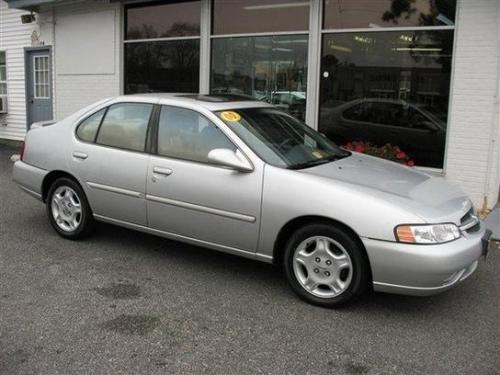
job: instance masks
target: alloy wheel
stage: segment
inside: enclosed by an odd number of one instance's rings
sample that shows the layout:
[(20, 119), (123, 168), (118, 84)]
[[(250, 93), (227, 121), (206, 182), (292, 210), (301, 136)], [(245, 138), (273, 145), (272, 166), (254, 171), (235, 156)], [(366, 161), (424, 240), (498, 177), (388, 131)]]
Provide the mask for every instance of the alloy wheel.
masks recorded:
[(352, 280), (353, 268), (353, 263), (346, 249), (339, 243), (331, 238), (323, 236), (313, 236), (301, 242), (294, 252), (293, 261), (293, 270), (296, 278), (301, 286), (308, 292), (315, 296), (322, 298), (330, 298), (335, 297), (343, 293), (349, 286)]
[(52, 195), (51, 208), (51, 212), (57, 226), (65, 232), (73, 232), (78, 228), (82, 220), (82, 211), (81, 202), (76, 192), (70, 187), (62, 185), (57, 188)]

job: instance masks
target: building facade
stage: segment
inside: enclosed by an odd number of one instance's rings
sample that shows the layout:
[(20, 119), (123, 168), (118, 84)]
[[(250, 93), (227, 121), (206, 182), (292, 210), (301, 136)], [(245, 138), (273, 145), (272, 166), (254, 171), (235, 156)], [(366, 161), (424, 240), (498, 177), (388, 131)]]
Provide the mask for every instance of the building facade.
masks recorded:
[(25, 69), (24, 58), (24, 48), (32, 46), (32, 37), (36, 38), (36, 33), (37, 25), (33, 23), (25, 24), (21, 23), (21, 16), (30, 14), (24, 10), (10, 9), (5, 1), (0, 1), (0, 138), (18, 140), (23, 138), (25, 134), (27, 121), (26, 116)]
[[(26, 79), (26, 94), (36, 99), (28, 105), (24, 129), (32, 122), (53, 117), (60, 119), (86, 105), (105, 97), (142, 92), (192, 92), (246, 95), (275, 104), (345, 147), (395, 160), (444, 175), (451, 182), (460, 185), (479, 207), (490, 208), (497, 202), (500, 182), (499, 162), (500, 18), (500, 0), (250, 0), (118, 1), (10, 0), (9, 7), (35, 12), (34, 26), (39, 33), (36, 46), (25, 50), (25, 64), (31, 64)], [(13, 136), (21, 139), (24, 131), (12, 132)], [(3, 132), (17, 126), (8, 122)]]

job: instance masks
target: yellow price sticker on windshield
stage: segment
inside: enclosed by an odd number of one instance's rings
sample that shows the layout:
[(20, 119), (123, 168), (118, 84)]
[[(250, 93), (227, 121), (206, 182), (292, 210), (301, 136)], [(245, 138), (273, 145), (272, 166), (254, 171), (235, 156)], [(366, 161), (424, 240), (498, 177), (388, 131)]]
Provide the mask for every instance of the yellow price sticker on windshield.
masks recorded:
[(220, 115), (223, 120), (230, 122), (237, 122), (241, 120), (241, 116), (237, 113), (233, 111), (225, 111), (220, 114)]

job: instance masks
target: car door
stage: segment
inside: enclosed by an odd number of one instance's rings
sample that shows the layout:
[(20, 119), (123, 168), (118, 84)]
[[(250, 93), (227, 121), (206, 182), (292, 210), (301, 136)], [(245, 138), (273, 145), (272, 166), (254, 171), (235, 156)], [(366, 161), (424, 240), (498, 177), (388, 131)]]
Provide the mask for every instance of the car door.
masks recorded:
[(253, 172), (245, 173), (212, 164), (207, 157), (211, 150), (221, 148), (237, 151), (237, 147), (226, 135), (223, 131), (204, 115), (191, 109), (172, 106), (161, 106), (159, 117), (157, 135), (157, 154), (151, 156), (148, 170), (147, 187), (147, 209), (150, 228), (201, 241), (207, 245), (213, 244), (232, 249), (255, 253), (259, 234), (263, 170), (263, 165), (255, 165)]
[(74, 144), (72, 154), (72, 165), (83, 184), (94, 214), (104, 218), (146, 226), (147, 222), (145, 194), (146, 175), (150, 156), (145, 151), (148, 128), (153, 111), (153, 104), (128, 102), (114, 104), (93, 114), (79, 124), (76, 133), (77, 140)]

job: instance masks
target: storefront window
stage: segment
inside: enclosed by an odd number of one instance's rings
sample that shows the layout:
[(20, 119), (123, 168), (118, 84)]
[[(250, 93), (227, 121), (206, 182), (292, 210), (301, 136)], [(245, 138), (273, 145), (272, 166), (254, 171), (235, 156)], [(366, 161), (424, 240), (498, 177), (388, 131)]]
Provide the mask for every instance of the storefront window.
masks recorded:
[(216, 38), (212, 40), (212, 59), (211, 92), (215, 94), (220, 93), (227, 93), (245, 95), (271, 103), (300, 119), (305, 119), (306, 95), (308, 39), (307, 35), (265, 36), (226, 38)]
[(430, 26), (453, 26), (455, 20), (456, 0), (324, 0), (324, 12), (323, 29), (365, 28)]
[(144, 3), (128, 5), (126, 8), (126, 40), (189, 36), (199, 36), (200, 32), (200, 0), (194, 1), (185, 1), (167, 2), (163, 1), (152, 3)]
[(250, 33), (269, 32), (300, 31), (307, 31), (309, 23), (309, 0), (213, 0), (213, 34), (219, 35), (224, 34)]
[(199, 39), (193, 40), (163, 41), (151, 42), (129, 43), (125, 43), (125, 93), (170, 92), (198, 92), (199, 88)]
[(384, 157), (400, 159), (421, 166), (442, 168), (446, 135), (453, 37), (453, 30), (411, 31), (359, 32), (325, 34), (323, 38), (321, 69), (319, 130), (340, 145)]
[(125, 6), (125, 15), (126, 35), (124, 49), (124, 90), (126, 94), (154, 92), (199, 92), (199, 86), (200, 23), (201, 15), (200, 0), (192, 1), (164, 1), (132, 4)]

